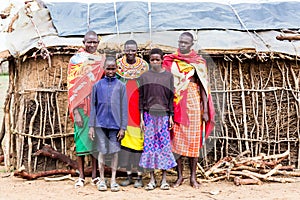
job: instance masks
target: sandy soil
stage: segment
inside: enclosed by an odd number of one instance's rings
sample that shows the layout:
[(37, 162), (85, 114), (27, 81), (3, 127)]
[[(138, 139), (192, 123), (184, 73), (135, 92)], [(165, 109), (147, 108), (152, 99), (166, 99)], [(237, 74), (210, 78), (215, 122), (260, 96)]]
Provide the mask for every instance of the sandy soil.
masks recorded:
[[(4, 172), (4, 166), (0, 166), (0, 200), (14, 199), (18, 200), (31, 199), (41, 200), (48, 199), (61, 199), (84, 200), (103, 199), (118, 200), (141, 199), (145, 200), (160, 199), (201, 199), (205, 200), (212, 199), (222, 200), (227, 199), (245, 199), (249, 200), (253, 199), (268, 200), (295, 200), (300, 198), (300, 182), (283, 184), (281, 183), (265, 183), (261, 185), (235, 186), (232, 182), (223, 181), (212, 183), (202, 183), (201, 188), (199, 189), (194, 189), (188, 185), (190, 181), (186, 180), (185, 183), (178, 188), (172, 188), (168, 191), (164, 191), (157, 188), (152, 191), (146, 191), (143, 189), (135, 189), (132, 185), (128, 187), (122, 187), (120, 191), (115, 193), (110, 191), (102, 192), (98, 191), (96, 187), (91, 185), (90, 182), (91, 178), (87, 176), (85, 187), (74, 189), (74, 181), (70, 180), (56, 181), (46, 181), (42, 178), (37, 180), (29, 181), (11, 175), (11, 173)], [(168, 175), (167, 179), (171, 182), (175, 180), (175, 176), (171, 175)], [(118, 182), (123, 181), (119, 177)], [(147, 178), (144, 183), (148, 182)]]

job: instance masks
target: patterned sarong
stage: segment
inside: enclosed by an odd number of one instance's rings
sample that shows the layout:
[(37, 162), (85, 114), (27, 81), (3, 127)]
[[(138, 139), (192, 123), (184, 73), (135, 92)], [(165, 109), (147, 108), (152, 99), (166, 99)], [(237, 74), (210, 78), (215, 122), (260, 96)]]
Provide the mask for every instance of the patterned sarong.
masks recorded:
[(175, 123), (174, 126), (171, 138), (172, 150), (173, 152), (183, 156), (194, 157), (199, 157), (199, 153), (202, 140), (201, 133), (201, 126), (202, 122), (200, 104), (200, 99), (199, 88), (197, 84), (190, 82), (188, 86), (187, 95), (187, 114), (189, 118), (189, 124), (190, 125), (186, 126), (182, 124)]
[(144, 150), (141, 157), (139, 165), (144, 168), (149, 169), (161, 169), (165, 170), (176, 166), (177, 165), (173, 154), (171, 148), (170, 137), (170, 133), (168, 127), (168, 122), (169, 116), (154, 116), (146, 112), (145, 111), (144, 116), (145, 127)]

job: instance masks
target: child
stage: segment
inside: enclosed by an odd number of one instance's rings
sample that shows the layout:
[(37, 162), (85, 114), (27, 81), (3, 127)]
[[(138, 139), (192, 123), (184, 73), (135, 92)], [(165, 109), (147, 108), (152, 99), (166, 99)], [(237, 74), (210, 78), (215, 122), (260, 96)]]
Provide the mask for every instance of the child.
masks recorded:
[(116, 71), (116, 60), (112, 57), (107, 57), (104, 66), (105, 77), (99, 81), (93, 86), (91, 102), (91, 108), (89, 126), (89, 138), (94, 141), (94, 148), (98, 153), (98, 161), (100, 176), (100, 181), (98, 185), (98, 191), (107, 191), (107, 186), (104, 179), (104, 163), (105, 155), (112, 154), (111, 166), (112, 170), (111, 185), (111, 191), (115, 192), (119, 191), (119, 186), (116, 182), (116, 172), (118, 161), (118, 153), (120, 150), (120, 141), (123, 139), (127, 124), (128, 119), (127, 114), (127, 97), (125, 85), (115, 77)]
[(141, 120), (141, 128), (144, 132), (144, 149), (139, 164), (143, 168), (151, 169), (150, 174), (150, 181), (145, 188), (147, 190), (152, 190), (156, 187), (156, 183), (154, 175), (154, 169), (162, 169), (162, 179), (160, 187), (163, 190), (168, 190), (170, 187), (166, 180), (166, 170), (176, 166), (176, 161), (171, 151), (170, 136), (170, 130), (173, 126), (173, 100), (174, 96), (173, 91), (174, 90), (173, 75), (169, 72), (162, 68), (163, 54), (162, 49), (152, 49), (150, 52), (150, 63), (151, 69), (140, 76), (139, 101), (139, 105)]

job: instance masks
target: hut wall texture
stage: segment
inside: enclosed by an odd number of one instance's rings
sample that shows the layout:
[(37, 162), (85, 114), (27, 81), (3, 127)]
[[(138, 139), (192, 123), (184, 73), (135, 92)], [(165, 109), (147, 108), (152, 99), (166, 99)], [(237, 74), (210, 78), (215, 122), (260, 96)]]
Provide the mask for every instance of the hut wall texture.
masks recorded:
[(15, 160), (11, 163), (18, 168), (23, 164), (30, 171), (38, 171), (51, 169), (60, 167), (60, 163), (48, 158), (33, 156), (33, 154), (45, 144), (48, 144), (58, 151), (69, 156), (74, 159), (73, 129), (69, 118), (68, 111), (67, 86), (67, 67), (71, 55), (55, 55), (48, 59), (44, 59), (40, 57), (34, 58), (28, 58), (22, 62), (21, 58), (16, 64), (14, 71), (14, 86), (13, 90), (14, 96), (12, 104), (13, 110), (11, 123), (12, 137), (11, 143)]
[[(251, 59), (240, 60), (236, 59), (226, 60), (222, 58), (208, 58), (211, 88), (216, 111), (216, 125), (205, 146), (201, 151), (205, 167), (225, 156), (235, 156), (246, 150), (250, 150), (253, 157), (262, 153), (269, 155), (281, 153), (287, 150), (291, 152), (287, 160), (288, 164), (293, 164), (299, 168), (300, 151), (299, 140), (300, 136), (299, 129), (300, 120), (299, 115), (300, 104), (299, 83), (300, 68), (295, 61), (287, 60), (268, 60), (263, 62), (259, 60)], [(10, 103), (12, 109), (10, 115), (11, 137), (10, 144), (13, 155), (12, 162), (13, 166), (18, 167), (24, 164), (28, 171), (38, 171), (61, 167), (59, 162), (46, 158), (33, 156), (34, 152), (41, 148), (43, 144), (49, 144), (58, 151), (74, 159), (74, 150), (72, 124), (68, 116), (66, 80), (67, 65), (71, 55), (52, 55), (50, 64), (49, 59), (35, 58), (29, 58), (21, 60), (14, 66), (14, 70), (10, 70), (11, 84), (13, 97)]]
[(210, 67), (211, 87), (217, 114), (216, 119), (216, 127), (204, 149), (204, 158), (209, 158), (215, 161), (225, 156), (235, 156), (246, 150), (251, 150), (251, 156), (256, 156), (260, 154), (272, 155), (284, 152), (289, 149), (290, 154), (287, 160), (287, 164), (292, 164), (299, 168), (300, 162), (300, 133), (299, 126), (300, 122), (299, 115), (300, 104), (299, 83), (300, 69), (296, 61), (286, 60), (268, 60), (264, 62), (253, 60), (245, 60), (241, 62), (238, 60), (225, 61), (224, 59), (215, 59), (208, 62)]

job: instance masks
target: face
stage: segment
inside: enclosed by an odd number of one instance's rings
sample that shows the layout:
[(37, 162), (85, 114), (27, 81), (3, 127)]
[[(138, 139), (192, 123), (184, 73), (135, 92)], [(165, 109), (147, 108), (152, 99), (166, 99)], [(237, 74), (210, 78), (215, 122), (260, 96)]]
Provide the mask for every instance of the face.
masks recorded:
[(127, 61), (135, 61), (135, 59), (137, 52), (137, 46), (133, 44), (127, 44), (129, 45), (125, 45), (124, 50), (124, 52), (126, 56)]
[(160, 68), (163, 60), (162, 59), (160, 54), (151, 54), (150, 57), (149, 62), (150, 60), (150, 64), (152, 68)]
[(193, 47), (193, 43), (192, 38), (186, 35), (182, 35), (179, 37), (178, 44), (178, 45), (180, 53), (185, 54), (189, 53), (191, 50), (192, 45)]
[(108, 77), (114, 77), (116, 73), (116, 68), (117, 70), (116, 65), (117, 64), (113, 61), (106, 61), (104, 71), (105, 69), (105, 75)]
[(86, 35), (83, 41), (83, 42), (85, 46), (85, 48), (87, 52), (93, 54), (91, 53), (95, 53), (99, 44), (99, 41), (97, 35), (91, 34), (87, 34), (89, 35)]

